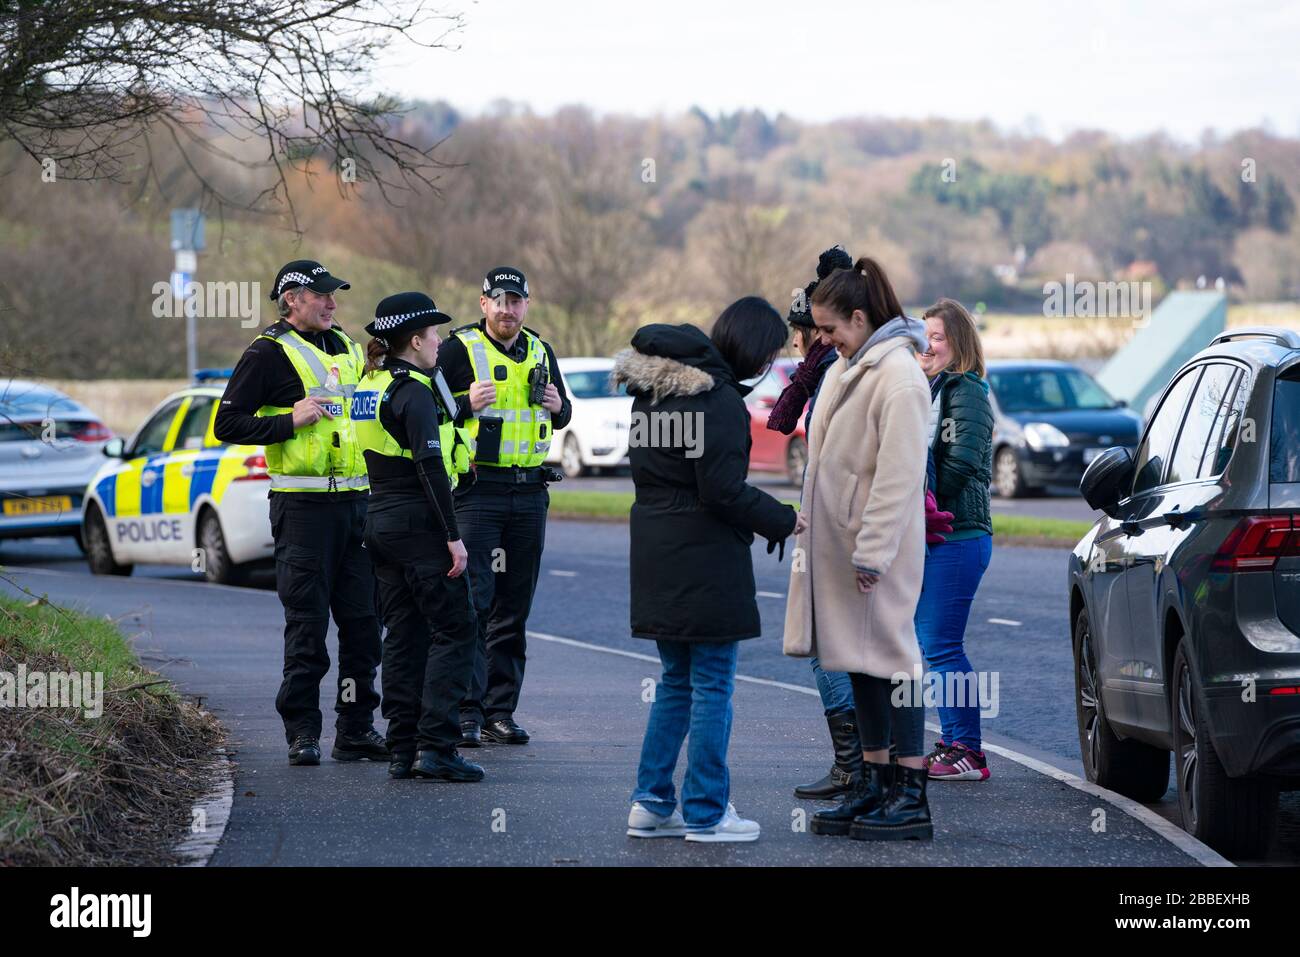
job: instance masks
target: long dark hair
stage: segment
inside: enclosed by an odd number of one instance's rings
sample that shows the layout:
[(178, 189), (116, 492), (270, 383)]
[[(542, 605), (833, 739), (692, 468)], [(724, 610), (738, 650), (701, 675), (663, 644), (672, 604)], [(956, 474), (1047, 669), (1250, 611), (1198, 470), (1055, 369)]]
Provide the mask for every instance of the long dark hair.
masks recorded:
[(755, 296), (747, 296), (735, 302), (723, 310), (714, 324), (711, 333), (711, 340), (727, 362), (738, 380), (750, 379), (765, 371), (771, 359), (785, 345), (788, 329), (778, 311), (765, 299)]
[(880, 328), (884, 323), (903, 314), (902, 307), (886, 274), (881, 266), (869, 257), (860, 257), (850, 269), (837, 269), (819, 283), (813, 294), (811, 304), (828, 306), (844, 321), (856, 310), (862, 310), (872, 331)]

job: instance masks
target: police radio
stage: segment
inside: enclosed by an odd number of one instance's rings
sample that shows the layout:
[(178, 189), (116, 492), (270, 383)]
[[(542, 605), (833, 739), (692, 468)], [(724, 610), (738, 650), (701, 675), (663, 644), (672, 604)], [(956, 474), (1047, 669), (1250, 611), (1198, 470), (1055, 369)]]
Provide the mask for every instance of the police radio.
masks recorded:
[(539, 406), (544, 404), (546, 386), (550, 383), (549, 372), (544, 363), (539, 363), (528, 372), (529, 394), (529, 405)]

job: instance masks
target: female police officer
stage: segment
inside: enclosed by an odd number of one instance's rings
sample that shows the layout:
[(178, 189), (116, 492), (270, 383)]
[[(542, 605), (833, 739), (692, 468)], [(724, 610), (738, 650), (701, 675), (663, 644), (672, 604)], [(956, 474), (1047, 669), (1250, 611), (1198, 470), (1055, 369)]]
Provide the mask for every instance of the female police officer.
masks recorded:
[(468, 470), (469, 450), (452, 421), (456, 404), (440, 372), (433, 372), (440, 341), (434, 325), (452, 320), (426, 294), (410, 292), (390, 296), (378, 303), (375, 320), (365, 328), (372, 337), (367, 350), (366, 373), (354, 392), (352, 411), (372, 487), (363, 538), (373, 562), (384, 623), (388, 629), (382, 655), (382, 714), (389, 720), (387, 743), (392, 754), (389, 775), (462, 782), (482, 780), (484, 769), (461, 758), (455, 749), (461, 739), (457, 710), (469, 687), (478, 626), (465, 573), (467, 554), (457, 528), (451, 492), (458, 476)]

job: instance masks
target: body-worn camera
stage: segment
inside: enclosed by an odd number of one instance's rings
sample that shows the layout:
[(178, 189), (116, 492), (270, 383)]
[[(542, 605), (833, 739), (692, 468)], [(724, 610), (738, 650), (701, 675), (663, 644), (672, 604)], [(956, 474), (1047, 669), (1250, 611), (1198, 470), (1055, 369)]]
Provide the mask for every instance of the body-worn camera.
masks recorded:
[(529, 394), (529, 404), (537, 406), (543, 405), (546, 387), (549, 383), (549, 372), (544, 363), (539, 363), (528, 372)]

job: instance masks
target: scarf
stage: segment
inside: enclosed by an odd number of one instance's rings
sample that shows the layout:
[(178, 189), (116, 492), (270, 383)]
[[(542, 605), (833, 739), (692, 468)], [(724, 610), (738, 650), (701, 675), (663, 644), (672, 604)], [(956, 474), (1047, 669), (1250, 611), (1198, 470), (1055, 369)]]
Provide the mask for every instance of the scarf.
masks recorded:
[(834, 348), (830, 345), (820, 340), (811, 347), (792, 375), (790, 383), (782, 392), (770, 410), (766, 424), (767, 428), (788, 435), (793, 432), (806, 405), (816, 390), (829, 364), (822, 361)]

